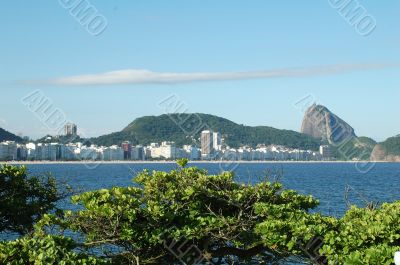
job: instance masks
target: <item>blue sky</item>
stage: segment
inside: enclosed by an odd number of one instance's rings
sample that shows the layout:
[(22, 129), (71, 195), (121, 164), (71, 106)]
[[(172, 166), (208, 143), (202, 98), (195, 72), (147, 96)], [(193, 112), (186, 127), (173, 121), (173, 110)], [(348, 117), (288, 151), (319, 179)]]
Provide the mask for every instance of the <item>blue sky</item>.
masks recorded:
[[(157, 104), (171, 95), (178, 95), (189, 111), (214, 114), (248, 125), (267, 125), (279, 128), (299, 130), (303, 113), (294, 103), (310, 94), (353, 126), (358, 134), (381, 140), (400, 133), (400, 125), (397, 118), (400, 111), (399, 68), (392, 65), (400, 64), (400, 2), (395, 0), (380, 2), (371, 0), (358, 2), (376, 21), (376, 28), (367, 36), (360, 35), (328, 1), (267, 1), (263, 0), (245, 1), (210, 0), (196, 1), (127, 1), (89, 1), (107, 21), (107, 27), (99, 36), (93, 36), (57, 1), (2, 1), (0, 12), (1, 39), (0, 44), (0, 89), (2, 94), (0, 108), (0, 126), (10, 131), (35, 138), (51, 133), (42, 120), (21, 103), (21, 98), (38, 89), (52, 101), (54, 107), (62, 110), (69, 119), (77, 124), (81, 132), (90, 137), (120, 130), (137, 117), (162, 114), (165, 110)], [(210, 74), (263, 71), (267, 73), (295, 68), (306, 70), (322, 67), (336, 67), (344, 65), (378, 65), (392, 66), (364, 68), (322, 75), (314, 74), (299, 77), (279, 76), (272, 78), (245, 79), (225, 78), (219, 81), (211, 80), (199, 82), (192, 78), (187, 82), (166, 82), (159, 84), (151, 81), (102, 84), (75, 84), (66, 82), (61, 85), (53, 80), (69, 80), (93, 73), (92, 79), (98, 78), (99, 74), (128, 69), (150, 71), (156, 78), (165, 73), (177, 75), (205, 73)]]

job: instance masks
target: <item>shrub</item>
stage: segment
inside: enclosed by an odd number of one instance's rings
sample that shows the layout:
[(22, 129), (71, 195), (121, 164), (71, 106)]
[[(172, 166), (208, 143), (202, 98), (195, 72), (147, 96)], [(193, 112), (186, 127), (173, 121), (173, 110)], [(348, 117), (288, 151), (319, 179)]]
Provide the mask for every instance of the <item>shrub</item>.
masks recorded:
[(0, 232), (7, 231), (16, 232), (20, 234), (25, 234), (32, 231), (35, 223), (46, 213), (55, 209), (55, 203), (65, 196), (58, 192), (56, 182), (54, 178), (49, 176), (45, 177), (28, 176), (26, 167), (22, 166), (21, 167), (8, 165), (2, 165), (0, 168)]

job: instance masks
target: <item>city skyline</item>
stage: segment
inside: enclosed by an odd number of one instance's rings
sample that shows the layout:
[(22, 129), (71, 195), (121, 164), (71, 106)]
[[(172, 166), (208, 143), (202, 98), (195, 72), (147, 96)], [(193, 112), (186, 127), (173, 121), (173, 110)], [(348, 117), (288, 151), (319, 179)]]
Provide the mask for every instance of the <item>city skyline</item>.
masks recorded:
[(400, 95), (398, 73), (400, 39), (396, 29), (400, 19), (397, 15), (400, 3), (392, 0), (383, 5), (369, 0), (361, 3), (366, 12), (365, 21), (377, 24), (363, 31), (361, 24), (352, 25), (343, 13), (329, 1), (314, 3), (295, 3), (287, 1), (268, 3), (258, 0), (252, 4), (228, 1), (193, 3), (178, 1), (171, 3), (133, 3), (126, 1), (107, 3), (95, 0), (87, 2), (97, 10), (99, 28), (83, 25), (72, 8), (62, 4), (67, 1), (57, 1), (49, 3), (30, 3), (6, 2), (0, 13), (0, 20), (4, 26), (0, 55), (2, 68), (0, 72), (0, 92), (8, 97), (0, 105), (0, 127), (14, 133), (39, 138), (52, 132), (20, 101), (38, 88), (59, 109), (65, 113), (69, 121), (78, 124), (81, 132), (89, 137), (102, 135), (120, 130), (138, 117), (165, 114), (159, 103), (171, 95), (178, 95), (189, 113), (208, 113), (251, 126), (262, 125), (299, 131), (303, 114), (295, 104), (309, 95), (333, 111), (353, 126), (357, 134), (381, 141), (400, 133), (400, 125), (395, 122), (400, 109), (397, 99)]
[(277, 144), (273, 144), (267, 145), (261, 142), (255, 147), (244, 145), (234, 148), (226, 144), (220, 133), (216, 131), (206, 130), (201, 131), (199, 142), (194, 141), (190, 144), (178, 146), (172, 141), (153, 142), (148, 145), (134, 145), (129, 141), (124, 141), (119, 144), (110, 145), (110, 146), (83, 143), (79, 141), (79, 136), (75, 133), (77, 126), (68, 122), (64, 127), (64, 133), (63, 137), (68, 137), (65, 139), (47, 137), (45, 142), (31, 142), (22, 144), (12, 141), (4, 141), (0, 142), (0, 162), (3, 161), (135, 161), (158, 160), (173, 160), (185, 158), (191, 161), (328, 161), (336, 159), (331, 153), (331, 147), (327, 145), (320, 145), (319, 151), (307, 149), (295, 148)]

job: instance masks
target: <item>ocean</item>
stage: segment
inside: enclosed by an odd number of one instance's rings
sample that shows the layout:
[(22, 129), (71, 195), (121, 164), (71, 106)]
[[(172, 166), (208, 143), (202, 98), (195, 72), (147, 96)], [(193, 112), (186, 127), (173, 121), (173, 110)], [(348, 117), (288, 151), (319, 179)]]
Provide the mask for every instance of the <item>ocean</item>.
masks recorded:
[[(342, 216), (350, 205), (366, 206), (369, 202), (380, 203), (400, 200), (400, 163), (377, 163), (362, 167), (355, 163), (303, 163), (279, 162), (273, 163), (193, 163), (188, 165), (205, 169), (211, 174), (217, 174), (223, 170), (234, 170), (236, 182), (255, 184), (266, 177), (273, 181), (277, 180), (284, 184), (285, 188), (295, 190), (302, 194), (309, 194), (320, 200), (320, 206), (314, 211), (333, 216)], [(133, 185), (132, 179), (144, 169), (168, 171), (177, 167), (175, 163), (91, 163), (87, 164), (81, 163), (64, 163), (60, 164), (28, 164), (27, 168), (32, 175), (50, 173), (62, 182), (66, 182), (76, 191), (87, 191), (116, 186), (126, 186)], [(65, 208), (73, 207), (66, 201)]]

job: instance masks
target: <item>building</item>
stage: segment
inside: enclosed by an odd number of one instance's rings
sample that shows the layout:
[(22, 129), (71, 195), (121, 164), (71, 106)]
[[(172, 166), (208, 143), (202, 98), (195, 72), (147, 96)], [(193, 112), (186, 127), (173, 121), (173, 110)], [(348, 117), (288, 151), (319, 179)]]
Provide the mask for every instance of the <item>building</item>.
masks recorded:
[(233, 149), (225, 149), (223, 152), (222, 158), (221, 159), (225, 161), (234, 161), (238, 160), (238, 157), (237, 150), (232, 148)]
[(332, 157), (332, 155), (331, 148), (327, 145), (324, 145), (320, 146), (320, 155), (321, 155), (323, 159), (328, 159)]
[(94, 145), (93, 145), (89, 147), (85, 146), (82, 146), (80, 149), (80, 159), (83, 160), (97, 160), (101, 159), (101, 149)]
[(69, 143), (70, 144), (62, 145), (61, 150), (61, 160), (65, 160), (69, 161), (78, 160), (79, 158), (77, 154), (78, 153), (80, 152), (79, 148), (77, 144)]
[(190, 160), (199, 160), (201, 157), (201, 153), (199, 149), (197, 147), (189, 145), (184, 145), (183, 148), (184, 154), (185, 152), (185, 157), (189, 159)]
[(18, 144), (17, 145), (17, 159), (20, 160), (27, 160), (28, 155), (28, 151), (25, 145), (21, 144), (22, 145)]
[(57, 143), (49, 143), (51, 144), (45, 143), (40, 143), (36, 145), (35, 152), (35, 159), (38, 160), (44, 160), (53, 161), (60, 160), (62, 156), (62, 145), (61, 145)]
[(139, 145), (137, 146), (132, 148), (131, 159), (134, 160), (145, 160), (146, 156), (145, 150), (143, 146)]
[(36, 146), (34, 143), (28, 143), (27, 145), (26, 143), (27, 155), (27, 160), (35, 160), (36, 156), (35, 152)]
[(72, 123), (66, 123), (64, 126), (64, 135), (67, 136), (76, 136), (77, 134), (77, 125), (76, 125)]
[(17, 149), (17, 145), (15, 142), (11, 141), (7, 141), (5, 142), (1, 142), (0, 145), (0, 160), (6, 161), (17, 160), (17, 156), (18, 152)]
[(145, 158), (158, 159), (167, 159), (165, 160), (175, 159), (183, 157), (184, 151), (181, 149), (176, 147), (175, 143), (173, 142), (165, 141), (160, 144), (154, 143), (153, 143), (149, 146), (145, 148), (141, 147), (134, 147), (136, 148), (140, 148), (140, 152)]
[(213, 132), (213, 149), (216, 150), (221, 150), (222, 141), (221, 134), (218, 132)]
[(132, 158), (132, 146), (130, 142), (128, 141), (126, 141), (121, 144), (122, 150), (123, 148), (124, 155), (123, 159), (126, 160), (131, 160)]
[(164, 141), (166, 142), (162, 142), (161, 145), (152, 149), (152, 158), (163, 159), (176, 159), (177, 149), (174, 142), (170, 142)]
[(177, 149), (174, 142), (162, 142), (161, 146), (160, 147), (161, 151), (160, 149), (161, 158), (168, 159), (176, 159), (177, 157)]
[(201, 154), (203, 158), (207, 159), (211, 158), (211, 156), (213, 152), (213, 134), (211, 131), (207, 130), (201, 132)]
[(112, 146), (103, 148), (102, 151), (102, 156), (101, 154), (102, 159), (106, 161), (110, 161), (123, 160), (124, 158), (124, 149), (116, 145), (114, 145)]
[[(84, 146), (81, 142), (63, 144), (52, 142), (53, 137), (48, 137), (44, 143), (30, 143), (22, 145), (10, 141), (0, 143), (0, 160), (10, 161), (11, 160), (46, 160), (53, 161), (64, 160), (68, 161), (81, 160), (103, 160), (107, 161), (122, 160), (144, 160), (148, 159), (163, 160), (173, 160), (181, 158), (187, 158), (191, 160), (213, 160), (234, 161), (238, 160), (253, 161), (273, 160), (280, 161), (290, 160), (295, 161), (322, 160), (328, 160), (333, 158), (333, 151), (329, 145), (321, 145), (319, 151), (303, 150), (274, 144), (266, 146), (265, 144), (258, 144), (256, 148), (252, 146), (242, 146), (238, 148), (231, 148), (225, 144), (223, 139), (220, 133), (207, 130), (201, 132), (201, 145), (199, 149), (196, 145), (185, 145), (181, 148), (177, 147), (174, 142), (165, 141), (161, 143), (152, 143), (147, 146), (133, 146), (129, 141), (123, 142), (120, 146), (114, 145), (109, 147), (92, 145), (93, 146)], [(65, 131), (72, 134), (77, 132), (72, 126)]]
[(245, 147), (240, 147), (237, 151), (237, 159), (240, 160), (250, 160), (251, 154), (251, 150), (249, 148)]
[(151, 159), (152, 157), (152, 147), (150, 146), (147, 146), (143, 147), (144, 151), (145, 159)]

